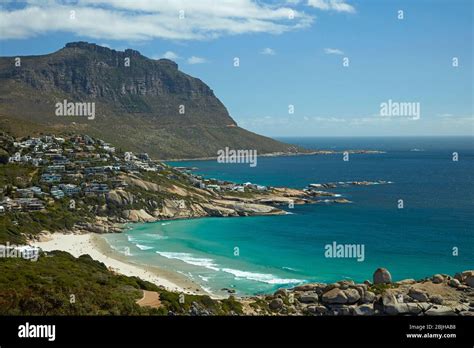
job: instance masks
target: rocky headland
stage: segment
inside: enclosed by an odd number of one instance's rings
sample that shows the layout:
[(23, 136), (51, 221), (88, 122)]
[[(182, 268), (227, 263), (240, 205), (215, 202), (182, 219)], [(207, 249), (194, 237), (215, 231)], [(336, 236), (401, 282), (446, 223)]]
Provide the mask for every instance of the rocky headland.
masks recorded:
[(436, 274), (431, 277), (419, 280), (409, 279), (393, 282), (388, 270), (380, 268), (374, 272), (372, 281), (368, 280), (359, 284), (349, 280), (345, 280), (333, 283), (314, 283), (301, 285), (290, 289), (280, 289), (272, 295), (260, 296), (240, 299), (244, 305), (244, 313), (248, 315), (305, 315), (328, 316), (393, 316), (398, 315), (425, 316), (474, 316), (474, 269), (458, 273), (453, 276), (445, 274)]

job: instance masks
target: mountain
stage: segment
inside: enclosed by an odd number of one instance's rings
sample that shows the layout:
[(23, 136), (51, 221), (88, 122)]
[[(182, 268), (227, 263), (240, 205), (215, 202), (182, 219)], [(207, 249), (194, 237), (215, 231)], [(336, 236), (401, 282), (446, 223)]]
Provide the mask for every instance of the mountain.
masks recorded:
[[(56, 52), (40, 56), (0, 57), (0, 127), (17, 135), (45, 132), (90, 134), (115, 144), (124, 149), (148, 153), (157, 159), (216, 157), (218, 150), (227, 147), (234, 149), (256, 149), (259, 154), (278, 152), (295, 152), (303, 150), (248, 131), (239, 127), (229, 114), (226, 108), (205, 83), (180, 71), (176, 63), (166, 59), (150, 59), (133, 50), (118, 51), (86, 42), (73, 42)], [(72, 103), (94, 103), (95, 119), (77, 116), (56, 116), (57, 104), (66, 101)]]

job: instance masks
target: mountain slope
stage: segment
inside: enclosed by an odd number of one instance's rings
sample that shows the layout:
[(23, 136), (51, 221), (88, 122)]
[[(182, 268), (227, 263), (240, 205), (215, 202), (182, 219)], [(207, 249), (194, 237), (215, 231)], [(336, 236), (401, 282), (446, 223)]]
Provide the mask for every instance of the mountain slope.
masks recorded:
[[(289, 152), (302, 151), (292, 146), (261, 136), (240, 128), (230, 116), (225, 107), (205, 83), (178, 70), (177, 64), (167, 59), (152, 60), (133, 50), (118, 51), (85, 42), (68, 43), (63, 49), (48, 55), (21, 57), (21, 67), (15, 67), (15, 57), (0, 57), (0, 125), (15, 134), (47, 131), (75, 133), (87, 133), (128, 149), (147, 152), (154, 157), (159, 159), (214, 157), (218, 150), (227, 146), (236, 149), (257, 149), (259, 154), (275, 152)], [(56, 117), (56, 103), (65, 101), (72, 102), (95, 102), (95, 118), (90, 120), (86, 117), (72, 116)]]

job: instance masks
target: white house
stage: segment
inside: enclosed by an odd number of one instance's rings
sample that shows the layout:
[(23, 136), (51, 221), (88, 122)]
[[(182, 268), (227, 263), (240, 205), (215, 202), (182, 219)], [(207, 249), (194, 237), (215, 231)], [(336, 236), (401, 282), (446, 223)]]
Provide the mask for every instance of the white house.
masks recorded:
[(21, 156), (20, 152), (16, 152), (14, 155), (9, 158), (9, 162), (20, 162), (21, 160)]

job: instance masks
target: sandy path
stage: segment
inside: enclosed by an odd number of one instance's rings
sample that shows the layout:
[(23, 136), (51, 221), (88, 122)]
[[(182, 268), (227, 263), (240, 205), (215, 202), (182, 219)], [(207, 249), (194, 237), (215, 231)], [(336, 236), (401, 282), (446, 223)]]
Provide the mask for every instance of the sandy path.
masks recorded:
[(143, 290), (143, 295), (142, 299), (141, 299), (136, 302), (139, 306), (143, 307), (147, 307), (158, 308), (161, 306), (160, 296), (158, 292), (152, 291)]

